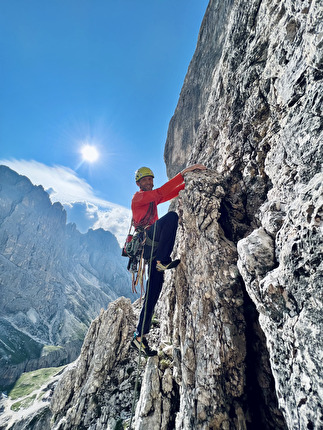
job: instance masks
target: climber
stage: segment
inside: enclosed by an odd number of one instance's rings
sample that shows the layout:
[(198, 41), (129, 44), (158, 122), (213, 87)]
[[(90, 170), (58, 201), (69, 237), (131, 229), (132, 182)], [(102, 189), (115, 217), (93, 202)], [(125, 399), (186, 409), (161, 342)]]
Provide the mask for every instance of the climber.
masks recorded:
[(148, 266), (150, 267), (147, 284), (149, 288), (146, 292), (137, 328), (132, 341), (132, 345), (139, 350), (141, 349), (146, 356), (153, 356), (157, 354), (157, 351), (151, 350), (145, 337), (149, 332), (154, 309), (161, 292), (164, 276), (164, 271), (170, 269), (177, 267), (181, 260), (172, 260), (170, 256), (172, 252), (175, 240), (178, 223), (178, 216), (176, 212), (170, 211), (158, 220), (157, 205), (178, 196), (179, 192), (185, 188), (184, 175), (189, 172), (196, 170), (204, 170), (207, 168), (200, 164), (194, 164), (184, 169), (173, 178), (159, 188), (153, 190), (154, 184), (153, 182), (154, 176), (153, 172), (147, 167), (142, 167), (137, 170), (135, 174), (135, 180), (140, 190), (134, 194), (131, 206), (133, 219), (132, 221), (135, 228), (141, 227), (145, 229), (147, 238), (144, 250), (144, 259), (149, 261), (152, 253), (152, 260)]

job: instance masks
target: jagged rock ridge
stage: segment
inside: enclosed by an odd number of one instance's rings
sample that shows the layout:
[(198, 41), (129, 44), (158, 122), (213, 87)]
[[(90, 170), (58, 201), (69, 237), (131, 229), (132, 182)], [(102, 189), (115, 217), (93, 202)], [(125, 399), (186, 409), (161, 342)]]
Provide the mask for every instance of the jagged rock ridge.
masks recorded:
[(0, 318), (1, 360), (0, 383), (2, 387), (12, 384), (22, 371), (56, 365), (73, 360), (77, 357), (87, 329), (94, 317), (111, 301), (130, 292), (130, 282), (117, 240), (111, 233), (101, 230), (91, 230), (86, 234), (79, 233), (73, 224), (66, 225), (66, 212), (59, 203), (51, 203), (48, 195), (41, 186), (33, 186), (28, 178), (21, 176), (5, 166), (0, 166)]
[(65, 373), (64, 378), (57, 386), (51, 405), (53, 413), (54, 428), (65, 429), (96, 426), (114, 429), (119, 417), (131, 410), (132, 385), (128, 380), (130, 374), (132, 381), (135, 376), (135, 363), (130, 360), (129, 349), (134, 320), (134, 314), (130, 301), (122, 298), (111, 304), (106, 312), (101, 312), (100, 316), (92, 323), (82, 348), (81, 354), (78, 360), (70, 366)]

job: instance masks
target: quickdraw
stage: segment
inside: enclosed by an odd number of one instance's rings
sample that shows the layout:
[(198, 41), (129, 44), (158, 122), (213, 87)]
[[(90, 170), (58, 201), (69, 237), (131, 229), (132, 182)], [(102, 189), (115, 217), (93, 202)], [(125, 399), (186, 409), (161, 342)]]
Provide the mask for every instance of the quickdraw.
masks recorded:
[(145, 227), (139, 227), (135, 229), (133, 234), (131, 234), (131, 230), (134, 226), (131, 224), (127, 239), (123, 249), (122, 255), (129, 257), (128, 268), (127, 266), (128, 271), (132, 274), (132, 292), (137, 294), (137, 285), (140, 284), (141, 288), (141, 293), (140, 297), (141, 299), (144, 292), (145, 269), (144, 252), (144, 247), (148, 236), (146, 230), (149, 226)]
[[(140, 300), (144, 292), (145, 267), (144, 252), (144, 248), (146, 241), (149, 246), (152, 246), (152, 240), (148, 237), (146, 229), (150, 227), (150, 223), (154, 215), (154, 202), (151, 202), (146, 215), (141, 221), (139, 226), (135, 226), (133, 219), (132, 219), (126, 241), (122, 250), (122, 256), (130, 257), (129, 258), (127, 269), (132, 275), (132, 292), (137, 293), (136, 288), (139, 282), (141, 290)], [(134, 229), (133, 233), (130, 232)]]
[(130, 257), (129, 263), (130, 267), (129, 271), (132, 273), (132, 293), (138, 293), (136, 288), (139, 283), (140, 285), (140, 301), (142, 297), (144, 292), (145, 267), (145, 263), (143, 253), (144, 255), (144, 247), (146, 239), (146, 229), (142, 232), (143, 234), (142, 239), (137, 239), (141, 241), (138, 247), (137, 252), (134, 256)]

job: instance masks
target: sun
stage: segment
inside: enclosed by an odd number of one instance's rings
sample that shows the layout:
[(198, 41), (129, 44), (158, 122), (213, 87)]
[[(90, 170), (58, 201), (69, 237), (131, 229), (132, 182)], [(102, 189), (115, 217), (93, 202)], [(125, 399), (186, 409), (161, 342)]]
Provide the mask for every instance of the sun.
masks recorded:
[(97, 160), (99, 157), (99, 153), (96, 147), (92, 145), (88, 144), (86, 144), (81, 148), (81, 152), (83, 160), (91, 163), (97, 161)]

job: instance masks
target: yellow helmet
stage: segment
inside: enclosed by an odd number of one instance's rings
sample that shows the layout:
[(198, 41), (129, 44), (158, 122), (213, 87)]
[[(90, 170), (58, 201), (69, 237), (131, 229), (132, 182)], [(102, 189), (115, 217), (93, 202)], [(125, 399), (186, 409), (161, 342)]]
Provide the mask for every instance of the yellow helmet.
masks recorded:
[(137, 182), (141, 179), (148, 176), (152, 176), (154, 179), (154, 175), (152, 171), (152, 170), (147, 167), (140, 167), (135, 173), (135, 181)]

